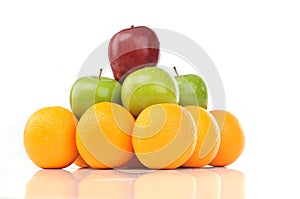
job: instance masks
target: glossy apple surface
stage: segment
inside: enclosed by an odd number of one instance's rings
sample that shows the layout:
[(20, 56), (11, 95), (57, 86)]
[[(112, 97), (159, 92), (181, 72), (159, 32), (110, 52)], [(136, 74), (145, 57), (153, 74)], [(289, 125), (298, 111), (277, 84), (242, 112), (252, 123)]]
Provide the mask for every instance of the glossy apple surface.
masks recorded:
[(121, 31), (115, 34), (111, 39), (109, 43), (108, 54), (113, 74), (115, 79), (123, 81), (127, 75), (137, 69), (148, 66), (154, 66), (157, 64), (159, 57), (159, 41), (157, 36), (154, 31), (149, 28), (145, 26), (140, 26), (138, 27), (132, 27)]
[(140, 69), (128, 75), (123, 83), (121, 91), (121, 97), (123, 105), (126, 109), (127, 108), (136, 118), (142, 110), (147, 107), (154, 104), (163, 103), (178, 103), (179, 99), (179, 92), (177, 84), (174, 77), (172, 77), (169, 73), (162, 69), (157, 67), (145, 67), (147, 68)]
[(178, 84), (180, 96), (179, 97), (179, 104), (183, 106), (192, 105), (199, 106), (206, 109), (207, 107), (208, 99), (207, 88), (205, 83), (202, 78), (197, 75), (193, 74), (189, 74), (185, 75), (177, 76), (175, 78)]
[(120, 91), (121, 93), (121, 85), (117, 81), (110, 78), (104, 77), (100, 78), (96, 76), (90, 76), (88, 77), (84, 77), (77, 80), (73, 85), (70, 94), (70, 102), (71, 108), (73, 112), (76, 116), (79, 119), (84, 112), (91, 106), (99, 102), (113, 102), (121, 104)]

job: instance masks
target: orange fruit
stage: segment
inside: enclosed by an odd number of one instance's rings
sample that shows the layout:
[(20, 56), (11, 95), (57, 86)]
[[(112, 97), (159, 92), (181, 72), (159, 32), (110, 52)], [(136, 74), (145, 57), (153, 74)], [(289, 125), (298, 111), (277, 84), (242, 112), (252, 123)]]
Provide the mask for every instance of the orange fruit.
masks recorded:
[(216, 156), (210, 163), (210, 165), (215, 166), (226, 166), (236, 161), (243, 151), (245, 144), (245, 138), (243, 130), (238, 120), (234, 115), (227, 111), (221, 110), (215, 110), (210, 112), (212, 113), (212, 114), (215, 118), (219, 126), (221, 137), (221, 141), (220, 146), (218, 152)]
[(193, 105), (184, 107), (191, 113), (196, 124), (197, 130), (197, 142), (195, 150), (191, 157), (182, 165), (185, 167), (202, 167), (207, 165), (213, 160), (217, 153), (220, 145), (220, 134), (218, 125), (213, 116), (205, 109), (198, 106), (191, 106)]
[(121, 169), (146, 169), (146, 167), (141, 163), (140, 162), (137, 158), (134, 152), (133, 155), (131, 159), (120, 167), (118, 168)]
[(65, 170), (59, 169), (61, 170), (53, 169), (50, 169), (46, 170), (41, 170), (35, 173), (33, 177), (31, 179), (27, 184), (26, 188), (25, 199), (42, 198), (52, 199), (61, 198), (77, 198), (77, 191), (78, 181), (73, 177), (71, 173)]
[(75, 140), (75, 134), (76, 130), (77, 120), (73, 114), (68, 110), (62, 107), (55, 106), (53, 107), (46, 107), (41, 109), (37, 111), (29, 118), (25, 127), (24, 134), (24, 145), (27, 153), (31, 160), (38, 166), (42, 168), (63, 168), (69, 166), (75, 160), (78, 155)]
[(122, 165), (129, 161), (133, 154), (131, 135), (135, 119), (125, 108), (115, 103), (107, 102), (101, 102), (90, 107), (82, 116), (77, 127), (76, 142), (79, 153), (85, 162), (93, 168), (114, 168)]
[(189, 159), (195, 149), (197, 136), (196, 133), (196, 127), (193, 119), (190, 113), (184, 108), (176, 104), (163, 103), (165, 104), (157, 104), (148, 107), (142, 111), (136, 120), (133, 131), (132, 143), (137, 157), (142, 164), (147, 167), (153, 169), (173, 169), (180, 166)]
[(90, 166), (84, 161), (80, 155), (79, 155), (74, 162), (74, 164), (80, 167), (85, 168)]

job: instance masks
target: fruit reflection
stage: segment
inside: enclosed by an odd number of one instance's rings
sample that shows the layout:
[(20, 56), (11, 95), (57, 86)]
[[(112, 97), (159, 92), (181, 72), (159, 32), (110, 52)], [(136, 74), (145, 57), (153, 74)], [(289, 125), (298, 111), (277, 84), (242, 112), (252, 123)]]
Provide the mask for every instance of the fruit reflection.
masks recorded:
[(194, 177), (196, 182), (196, 190), (195, 199), (218, 199), (220, 198), (221, 188), (221, 181), (220, 176), (209, 169), (186, 169), (181, 171), (183, 172), (190, 175)]
[(41, 170), (37, 172), (27, 184), (26, 194), (25, 198), (77, 198), (81, 199), (90, 198), (120, 198), (124, 199), (129, 198), (167, 198), (204, 199), (245, 199), (245, 176), (242, 172), (235, 170), (223, 168), (180, 169), (174, 170), (163, 170), (153, 171), (146, 169), (99, 170), (80, 168), (72, 173), (64, 170)]
[(73, 177), (79, 182), (89, 175), (92, 170), (87, 168), (78, 168), (78, 169), (72, 172)]
[(135, 185), (134, 194), (134, 198), (154, 198), (158, 199), (163, 198), (163, 199), (168, 198), (187, 198), (187, 199), (191, 198), (195, 198), (196, 188), (196, 182), (194, 178), (190, 175), (178, 171), (172, 170), (162, 170), (142, 175), (136, 180)]
[(245, 199), (245, 175), (241, 172), (236, 170), (223, 168), (214, 168), (216, 169), (212, 169), (212, 171), (219, 175), (221, 180), (221, 191), (220, 198), (223, 199)]
[(25, 198), (28, 199), (34, 199), (47, 198), (51, 199), (62, 198), (60, 199), (69, 198), (76, 198), (77, 194), (77, 187), (78, 181), (74, 178), (70, 172), (63, 170), (58, 170), (53, 169), (49, 170), (41, 170), (36, 173), (27, 184), (26, 189), (26, 193)]
[(97, 198), (108, 198), (129, 199), (133, 198), (132, 193), (133, 195), (133, 190), (134, 178), (128, 176), (123, 174), (115, 170), (90, 170), (90, 173), (86, 177), (82, 179), (78, 186), (78, 199), (83, 199), (90, 198), (88, 199)]
[(245, 199), (245, 178), (244, 174), (238, 171), (224, 168), (203, 168), (201, 169), (189, 169), (167, 170), (162, 170), (145, 174), (138, 177), (135, 183), (134, 194), (135, 198), (167, 198), (206, 199)]

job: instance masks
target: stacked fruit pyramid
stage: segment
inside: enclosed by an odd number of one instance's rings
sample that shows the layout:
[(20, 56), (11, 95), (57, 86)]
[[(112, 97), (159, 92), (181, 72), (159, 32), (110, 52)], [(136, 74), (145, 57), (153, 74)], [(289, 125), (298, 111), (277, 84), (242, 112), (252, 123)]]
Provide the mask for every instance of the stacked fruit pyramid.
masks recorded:
[(207, 110), (208, 97), (206, 84), (201, 77), (196, 74), (178, 75), (174, 77), (164, 69), (157, 66), (159, 55), (159, 40), (154, 31), (147, 27), (141, 26), (122, 30), (113, 36), (109, 44), (108, 54), (114, 78), (102, 77), (102, 69), (99, 76), (82, 77), (73, 84), (70, 94), (70, 103), (72, 112), (65, 108), (59, 106), (43, 108), (37, 111), (29, 118), (24, 131), (24, 146), (29, 157), (36, 165), (42, 168), (64, 168), (73, 163), (81, 167), (89, 167), (101, 169), (110, 168), (133, 168), (144, 167), (152, 169), (174, 169), (180, 167), (188, 167), (199, 168), (207, 165), (216, 166), (226, 166), (237, 160), (244, 148), (245, 139), (243, 131), (236, 117), (227, 111), (223, 110)]

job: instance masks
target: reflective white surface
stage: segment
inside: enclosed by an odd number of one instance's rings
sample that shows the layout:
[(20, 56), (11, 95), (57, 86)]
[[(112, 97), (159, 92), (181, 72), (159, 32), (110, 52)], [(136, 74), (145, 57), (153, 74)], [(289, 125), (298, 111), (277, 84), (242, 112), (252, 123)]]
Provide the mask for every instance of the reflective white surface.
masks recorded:
[(252, 198), (256, 199), (265, 198), (300, 198), (299, 186), (298, 180), (300, 177), (296, 163), (294, 167), (260, 165), (247, 162), (238, 161), (226, 168), (221, 167), (217, 168), (191, 169), (181, 168), (174, 170), (120, 169), (101, 170), (89, 169), (81, 169), (74, 165), (71, 165), (65, 169), (41, 169), (37, 167), (28, 159), (17, 159), (6, 162), (0, 166), (0, 198), (184, 198), (188, 199), (193, 198), (211, 198), (226, 199), (230, 198), (237, 199)]
[(176, 198), (195, 199), (199, 198), (216, 199), (244, 199), (246, 195), (246, 178), (244, 172), (232, 169), (222, 168), (187, 169), (165, 170), (147, 170), (119, 169), (105, 170), (81, 169), (72, 165), (66, 169), (40, 169), (32, 167), (22, 170), (9, 169), (1, 171), (0, 175), (1, 179), (0, 184), (0, 198), (63, 198), (76, 198), (80, 199), (93, 198), (129, 198)]

